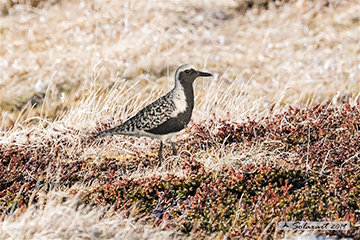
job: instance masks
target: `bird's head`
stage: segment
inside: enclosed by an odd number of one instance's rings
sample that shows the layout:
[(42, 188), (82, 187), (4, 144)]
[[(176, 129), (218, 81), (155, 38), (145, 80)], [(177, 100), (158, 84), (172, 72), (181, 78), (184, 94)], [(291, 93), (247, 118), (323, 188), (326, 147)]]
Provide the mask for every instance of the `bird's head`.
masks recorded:
[(197, 71), (192, 65), (188, 64), (182, 64), (184, 65), (180, 65), (175, 74), (175, 81), (178, 81), (183, 84), (184, 83), (188, 83), (192, 84), (198, 76), (199, 77), (208, 77), (212, 76), (212, 74), (205, 72)]

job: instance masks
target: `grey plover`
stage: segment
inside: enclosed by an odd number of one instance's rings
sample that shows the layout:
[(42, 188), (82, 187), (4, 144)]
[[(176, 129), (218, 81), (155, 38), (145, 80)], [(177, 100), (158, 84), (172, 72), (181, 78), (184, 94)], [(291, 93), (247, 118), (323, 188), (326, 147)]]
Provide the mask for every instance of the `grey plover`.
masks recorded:
[(98, 138), (113, 135), (124, 135), (140, 137), (149, 137), (161, 140), (158, 154), (160, 162), (163, 160), (163, 143), (167, 140), (171, 140), (172, 150), (174, 155), (177, 155), (177, 151), (173, 141), (176, 134), (187, 126), (190, 120), (194, 105), (194, 99), (193, 82), (198, 77), (209, 77), (213, 75), (206, 72), (197, 71), (191, 64), (184, 64), (179, 66), (175, 74), (175, 85), (173, 89), (165, 95), (150, 104), (122, 124), (113, 128), (98, 133), (95, 137)]

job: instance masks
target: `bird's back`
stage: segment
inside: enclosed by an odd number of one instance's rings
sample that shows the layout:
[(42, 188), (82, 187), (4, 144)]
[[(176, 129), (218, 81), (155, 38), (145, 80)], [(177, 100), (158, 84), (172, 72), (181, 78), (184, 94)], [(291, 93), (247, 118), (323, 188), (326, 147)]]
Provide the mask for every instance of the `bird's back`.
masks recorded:
[(137, 114), (130, 118), (122, 124), (118, 126), (104, 131), (99, 133), (96, 137), (102, 137), (110, 135), (129, 135), (138, 136), (142, 135), (141, 132), (147, 132), (151, 133), (151, 130), (156, 129), (162, 125), (170, 119), (172, 114), (176, 109), (175, 103), (172, 100), (172, 92), (169, 92), (168, 94), (160, 98), (148, 105), (137, 113)]

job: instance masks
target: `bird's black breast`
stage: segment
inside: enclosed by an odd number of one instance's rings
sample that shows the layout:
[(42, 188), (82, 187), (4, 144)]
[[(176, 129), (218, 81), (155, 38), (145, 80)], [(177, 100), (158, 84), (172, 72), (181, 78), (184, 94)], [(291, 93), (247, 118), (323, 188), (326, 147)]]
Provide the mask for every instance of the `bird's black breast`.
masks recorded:
[(167, 134), (181, 131), (189, 122), (190, 121), (194, 105), (194, 96), (192, 84), (188, 84), (183, 84), (183, 88), (185, 95), (186, 104), (187, 106), (184, 112), (181, 112), (176, 115), (177, 116), (171, 117), (166, 121), (157, 127), (153, 129), (146, 130), (146, 132), (148, 132), (154, 134), (163, 135)]

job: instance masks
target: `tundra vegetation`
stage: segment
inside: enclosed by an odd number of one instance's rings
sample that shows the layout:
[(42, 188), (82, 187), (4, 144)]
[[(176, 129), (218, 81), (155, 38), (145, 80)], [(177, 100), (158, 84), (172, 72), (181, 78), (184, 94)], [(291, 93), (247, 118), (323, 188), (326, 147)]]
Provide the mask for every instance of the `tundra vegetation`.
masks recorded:
[[(213, 239), (278, 239), (300, 235), (302, 231), (282, 231), (275, 228), (278, 221), (350, 221), (352, 227), (346, 231), (307, 231), (314, 234), (359, 239), (360, 230), (360, 59), (360, 3), (356, 0), (334, 1), (329, 0), (273, 1), (269, 0), (205, 1), (42, 1), (8, 1), (1, 2), (0, 155), (0, 238), (21, 239), (79, 238), (88, 239), (183, 239), (190, 238)], [(157, 152), (159, 141), (150, 139), (120, 136), (108, 137), (94, 143), (92, 136), (99, 131), (117, 125), (172, 88), (174, 70), (182, 63), (189, 63), (214, 75), (212, 79), (198, 79), (195, 83), (195, 107), (191, 123), (177, 137), (178, 156), (172, 156), (169, 144), (165, 145), (165, 160), (158, 166)]]

